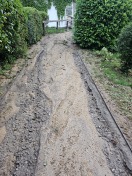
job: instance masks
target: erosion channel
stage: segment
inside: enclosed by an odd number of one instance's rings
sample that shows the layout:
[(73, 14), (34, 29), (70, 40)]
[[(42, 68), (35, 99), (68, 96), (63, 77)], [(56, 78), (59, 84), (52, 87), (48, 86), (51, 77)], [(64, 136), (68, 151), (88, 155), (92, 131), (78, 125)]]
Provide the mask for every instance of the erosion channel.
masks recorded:
[(66, 33), (45, 36), (37, 46), (38, 51), (34, 58), (30, 59), (19, 74), (18, 74), (5, 94), (1, 99), (0, 114), (0, 176), (130, 176), (132, 173), (132, 154), (113, 121), (106, 107), (98, 93), (79, 54), (78, 54), (76, 46), (72, 43), (72, 36), (71, 32), (64, 32)]

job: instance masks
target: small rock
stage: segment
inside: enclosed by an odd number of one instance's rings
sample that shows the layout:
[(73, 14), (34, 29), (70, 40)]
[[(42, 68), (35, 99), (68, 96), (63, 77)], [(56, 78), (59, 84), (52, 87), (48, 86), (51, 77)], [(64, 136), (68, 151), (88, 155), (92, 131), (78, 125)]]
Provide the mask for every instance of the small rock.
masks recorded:
[(45, 161), (43, 165), (46, 166), (47, 164)]
[(113, 174), (115, 171), (114, 167), (112, 170)]

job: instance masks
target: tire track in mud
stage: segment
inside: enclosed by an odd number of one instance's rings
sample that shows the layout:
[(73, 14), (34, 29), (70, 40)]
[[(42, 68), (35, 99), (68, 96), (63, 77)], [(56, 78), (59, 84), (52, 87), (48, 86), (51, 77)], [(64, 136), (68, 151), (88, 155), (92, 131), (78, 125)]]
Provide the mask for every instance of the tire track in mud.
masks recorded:
[[(44, 74), (43, 72), (41, 63), (44, 55), (44, 50), (42, 50), (36, 58), (33, 68), (29, 67), (29, 71), (26, 67), (17, 78), (8, 93), (7, 98), (3, 104), (4, 108), (4, 104), (8, 103), (11, 93), (16, 96), (12, 96), (15, 106), (19, 108), (18, 112), (14, 112), (7, 120), (5, 116), (5, 122), (6, 130), (7, 134), (0, 147), (0, 175), (2, 176), (6, 175), (7, 176), (13, 175), (15, 176), (19, 176), (34, 175), (34, 173), (37, 161), (40, 144), (40, 130), (42, 125), (49, 117), (51, 111), (52, 103), (39, 88), (41, 82), (44, 78)], [(24, 76), (24, 82), (21, 81)]]
[[(45, 73), (47, 75), (45, 78), (46, 81), (44, 86), (43, 86), (45, 94), (51, 99), (53, 104), (51, 116), (50, 117), (46, 124), (43, 125), (41, 132), (40, 148), (37, 166), (36, 169), (35, 176), (61, 176), (66, 175), (73, 176), (77, 175), (78, 176), (84, 175), (95, 176), (101, 176), (105, 175), (109, 176), (113, 175), (109, 169), (104, 155), (101, 150), (102, 146), (102, 141), (98, 137), (98, 135), (91, 119), (89, 115), (88, 108), (87, 98), (85, 89), (79, 73), (78, 72), (74, 62), (74, 58), (73, 54), (74, 50), (71, 43), (71, 36), (70, 32), (65, 34), (59, 35), (59, 39), (57, 42), (57, 34), (53, 39), (52, 37), (48, 39), (46, 49), (47, 47), (47, 54), (46, 59), (47, 61), (44, 67)], [(50, 81), (52, 77), (52, 82)], [(51, 46), (54, 45), (54, 48)]]
[(80, 73), (86, 89), (89, 95), (89, 99), (90, 111), (89, 109), (92, 118), (97, 130), (99, 133), (101, 138), (103, 138), (105, 142), (104, 145), (104, 152), (107, 158), (110, 167), (112, 171), (115, 176), (130, 176), (132, 173), (132, 151), (131, 147), (125, 138), (120, 129), (113, 116), (108, 108), (99, 91), (93, 80), (80, 56), (76, 51), (75, 54), (75, 63), (78, 68), (78, 70)]
[(41, 41), (41, 52), (32, 60), (27, 65), (18, 76), (5, 96), (2, 103), (2, 115), (0, 120), (0, 124), (3, 130), (4, 136), (0, 145), (0, 176), (7, 176), (68, 176), (130, 176), (131, 165), (130, 154), (124, 144), (115, 126), (108, 120), (109, 116), (99, 96), (94, 93), (95, 89), (91, 86), (92, 82), (84, 65), (77, 55), (76, 47), (73, 46), (71, 39), (71, 33), (67, 31), (67, 33), (55, 35), (47, 36)]

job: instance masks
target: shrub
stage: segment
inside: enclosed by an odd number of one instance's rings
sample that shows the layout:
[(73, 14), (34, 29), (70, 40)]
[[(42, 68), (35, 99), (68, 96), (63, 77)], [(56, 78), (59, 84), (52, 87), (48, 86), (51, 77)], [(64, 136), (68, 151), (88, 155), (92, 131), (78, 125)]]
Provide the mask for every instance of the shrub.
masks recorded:
[(29, 45), (34, 44), (41, 39), (41, 38), (43, 34), (43, 20), (45, 20), (47, 16), (48, 15), (44, 12), (38, 11), (37, 9), (30, 7), (24, 7), (24, 11), (26, 16), (26, 23), (28, 31), (27, 40), (27, 42)]
[(126, 72), (127, 74), (129, 71), (129, 69), (132, 69), (132, 22), (129, 24), (122, 30), (120, 35), (119, 36), (117, 44), (118, 46), (118, 50), (120, 54), (122, 66), (122, 71)]
[(26, 46), (25, 38), (26, 36), (25, 19), (24, 15), (23, 8), (19, 0), (5, 0), (7, 1), (0, 0), (0, 41), (0, 64), (1, 64), (6, 61), (6, 62), (10, 62), (15, 58), (23, 54), (25, 50)]
[(82, 0), (78, 0), (77, 3), (77, 7), (75, 17), (75, 21), (74, 38), (75, 40), (81, 47), (86, 48), (91, 48), (100, 49), (103, 47), (105, 47), (111, 50), (113, 50), (116, 42), (115, 41), (119, 34), (122, 28), (127, 24), (131, 17), (131, 4), (132, 0)]

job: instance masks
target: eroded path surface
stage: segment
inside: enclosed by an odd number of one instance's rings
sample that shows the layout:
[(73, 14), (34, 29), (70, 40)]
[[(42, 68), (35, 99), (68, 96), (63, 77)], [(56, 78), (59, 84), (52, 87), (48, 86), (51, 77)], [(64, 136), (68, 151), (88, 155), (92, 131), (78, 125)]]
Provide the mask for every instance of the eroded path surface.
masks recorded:
[(101, 140), (99, 138), (88, 111), (88, 104), (86, 92), (85, 88), (74, 62), (74, 57), (73, 48), (71, 48), (70, 39), (68, 41), (64, 34), (62, 35), (59, 41), (56, 37), (48, 39), (46, 48), (47, 50), (46, 60), (44, 63), (44, 69), (46, 74), (45, 80), (46, 80), (43, 84), (42, 89), (45, 93), (50, 99), (53, 104), (52, 108), (52, 112), (49, 120), (44, 124), (42, 128), (40, 149), (38, 162), (38, 166), (36, 170), (36, 176), (47, 175), (51, 176), (54, 175), (58, 176), (61, 175), (78, 175), (76, 176), (85, 175), (90, 175), (88, 176), (97, 175), (112, 175), (107, 166), (106, 160), (101, 150), (102, 148)]
[[(0, 140), (1, 144), (0, 153), (0, 175), (3, 176), (7, 175), (22, 176), (28, 176), (32, 175), (39, 176), (109, 176), (116, 175), (125, 176), (129, 175), (120, 164), (121, 169), (116, 171), (109, 167), (108, 158), (103, 151), (104, 149), (104, 142), (100, 135), (97, 131), (92, 119), (90, 112), (89, 97), (83, 81), (74, 60), (76, 51), (71, 41), (71, 32), (50, 36), (46, 36), (41, 42), (38, 55), (28, 62), (27, 66), (23, 69), (14, 82), (10, 89), (2, 100), (0, 126)], [(118, 159), (120, 162), (120, 156)]]

